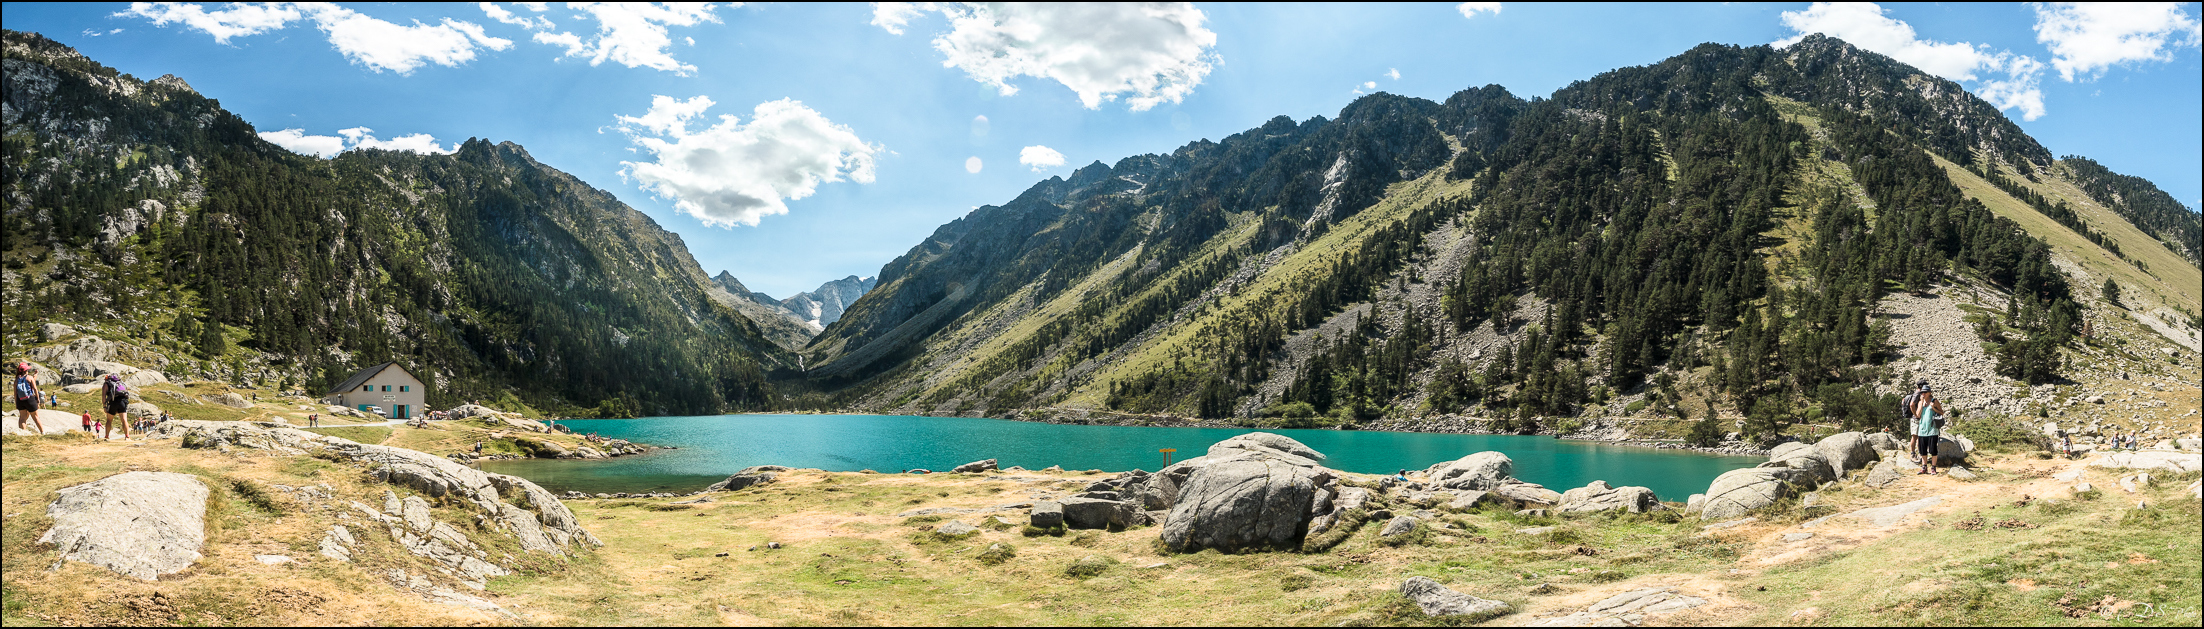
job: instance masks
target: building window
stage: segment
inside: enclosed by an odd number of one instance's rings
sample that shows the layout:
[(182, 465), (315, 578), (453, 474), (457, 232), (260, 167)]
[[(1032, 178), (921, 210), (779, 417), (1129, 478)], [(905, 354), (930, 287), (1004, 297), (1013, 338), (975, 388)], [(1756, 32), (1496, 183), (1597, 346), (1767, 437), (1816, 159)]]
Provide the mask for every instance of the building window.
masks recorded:
[(373, 385), (362, 386), (362, 392), (371, 392), (373, 389)]
[(385, 392), (389, 392), (390, 390), (390, 385), (382, 385), (382, 391)]
[(409, 385), (399, 385), (399, 392), (405, 392), (409, 391)]

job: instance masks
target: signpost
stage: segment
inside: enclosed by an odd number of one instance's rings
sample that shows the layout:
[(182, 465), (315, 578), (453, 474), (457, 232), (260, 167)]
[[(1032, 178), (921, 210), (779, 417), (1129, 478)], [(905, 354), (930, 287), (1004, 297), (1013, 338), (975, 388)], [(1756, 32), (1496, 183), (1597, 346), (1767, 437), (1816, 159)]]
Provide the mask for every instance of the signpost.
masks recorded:
[(1159, 450), (1163, 455), (1163, 463), (1164, 467), (1168, 467), (1170, 463), (1170, 454), (1176, 452), (1176, 448), (1164, 448)]

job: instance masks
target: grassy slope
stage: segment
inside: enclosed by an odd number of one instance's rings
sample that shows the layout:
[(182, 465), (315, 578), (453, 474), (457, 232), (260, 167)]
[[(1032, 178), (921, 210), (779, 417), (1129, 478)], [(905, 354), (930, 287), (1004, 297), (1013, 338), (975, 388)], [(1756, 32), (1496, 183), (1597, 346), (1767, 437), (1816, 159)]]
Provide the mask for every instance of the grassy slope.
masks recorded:
[(1470, 180), (1448, 181), (1443, 167), (1415, 180), (1392, 185), (1378, 203), (1339, 222), (1315, 242), (1305, 245), (1239, 289), (1211, 303), (1198, 314), (1169, 325), (1117, 361), (1101, 369), (1069, 395), (1063, 405), (1100, 408), (1111, 381), (1158, 369), (1176, 356), (1192, 355), (1194, 346), (1207, 340), (1198, 335), (1207, 323), (1245, 318), (1261, 296), (1279, 292), (1304, 275), (1319, 272), (1323, 265), (1346, 255), (1377, 231), (1405, 218), (1412, 211), (1444, 196), (1468, 193)]
[[(2124, 254), (2148, 264), (2155, 278), (2078, 234), (1970, 172), (1938, 156), (1937, 162), (1964, 192), (2053, 246), (2055, 254), (2078, 265), (2094, 277), (2077, 279), (2076, 291), (2094, 296), (2102, 279), (2110, 273), (2132, 297), (2122, 297), (2131, 304), (2178, 304), (2195, 312), (2204, 302), (2204, 274), (2121, 218), (2093, 202), (2068, 183), (2038, 184), (2028, 186), (2052, 199), (2063, 199), (2083, 216), (2085, 222), (2118, 242)], [(2025, 179), (2008, 174), (2012, 180), (2028, 185)]]

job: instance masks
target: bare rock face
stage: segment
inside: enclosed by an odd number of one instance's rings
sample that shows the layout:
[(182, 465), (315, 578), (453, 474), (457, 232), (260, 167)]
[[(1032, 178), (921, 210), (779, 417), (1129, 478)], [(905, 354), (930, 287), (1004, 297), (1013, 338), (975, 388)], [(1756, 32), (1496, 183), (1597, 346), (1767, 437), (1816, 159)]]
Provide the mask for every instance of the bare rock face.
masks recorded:
[(1064, 525), (1065, 521), (1063, 507), (1061, 503), (1050, 501), (1041, 501), (1036, 503), (1030, 508), (1029, 519), (1029, 525), (1038, 528), (1052, 528)]
[(1557, 508), (1560, 513), (1588, 513), (1613, 510), (1623, 510), (1632, 513), (1641, 513), (1658, 507), (1659, 503), (1652, 490), (1642, 487), (1609, 487), (1605, 481), (1596, 480), (1582, 488), (1572, 489), (1562, 494)]
[(1862, 432), (1847, 432), (1830, 436), (1816, 443), (1814, 447), (1833, 468), (1838, 475), (1854, 470), (1864, 468), (1879, 458), (1871, 442)]
[(82, 361), (108, 361), (114, 359), (116, 352), (114, 343), (97, 337), (85, 336), (65, 344), (33, 348), (26, 353), (31, 360), (48, 363), (65, 365)]
[(1392, 537), (1412, 533), (1419, 528), (1420, 522), (1418, 518), (1402, 514), (1391, 519), (1380, 529), (1380, 537)]
[(1442, 488), (1462, 490), (1493, 490), (1512, 478), (1512, 460), (1501, 452), (1478, 452), (1454, 461), (1439, 463), (1425, 470), (1430, 482)]
[(1209, 548), (1228, 550), (1250, 547), (1291, 547), (1297, 544), (1307, 528), (1317, 485), (1317, 473), (1310, 468), (1273, 460), (1243, 459), (1210, 464), (1194, 472), (1182, 490), (1179, 502), (1172, 508), (1163, 528), (1162, 539), (1168, 549), (1181, 552)]
[(1418, 576), (1407, 579), (1399, 588), (1401, 594), (1418, 605), (1419, 609), (1429, 616), (1468, 616), (1474, 618), (1487, 618), (1512, 612), (1511, 606), (1504, 602), (1482, 599), (1453, 590), (1429, 578)]
[(1719, 476), (1711, 483), (1706, 495), (1706, 505), (1700, 514), (1703, 518), (1713, 520), (1726, 520), (1740, 517), (1752, 511), (1765, 508), (1795, 492), (1794, 485), (1807, 479), (1807, 473), (1788, 467), (1757, 467), (1729, 471)]
[(776, 480), (777, 476), (774, 472), (744, 470), (706, 488), (705, 491), (737, 491), (751, 487), (769, 484)]
[(1866, 436), (1871, 448), (1877, 450), (1886, 450), (1903, 451), (1906, 444), (1897, 439), (1893, 434), (1878, 432)]
[(205, 540), (204, 518), (208, 488), (195, 476), (175, 473), (136, 471), (116, 475), (92, 482), (63, 489), (47, 510), (55, 525), (38, 540), (59, 547), (62, 558), (99, 565), (131, 577), (149, 581), (186, 569), (202, 556), (200, 552)]

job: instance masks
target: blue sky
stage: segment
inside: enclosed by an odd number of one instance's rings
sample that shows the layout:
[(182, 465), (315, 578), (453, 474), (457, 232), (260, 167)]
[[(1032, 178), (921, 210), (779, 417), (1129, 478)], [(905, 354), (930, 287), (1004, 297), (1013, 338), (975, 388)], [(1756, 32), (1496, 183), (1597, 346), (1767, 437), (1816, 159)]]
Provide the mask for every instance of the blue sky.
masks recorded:
[(143, 80), (174, 73), (281, 142), (307, 153), (366, 146), (445, 151), (469, 137), (518, 142), (540, 160), (611, 192), (682, 236), (708, 274), (728, 269), (752, 288), (782, 297), (846, 275), (871, 276), (938, 226), (980, 205), (1005, 202), (1039, 180), (1085, 165), (1231, 135), (1275, 116), (1330, 116), (1363, 92), (1381, 91), (1440, 100), (1461, 89), (1495, 83), (1528, 98), (1613, 68), (1657, 62), (1705, 41), (1756, 46), (1820, 30), (1953, 79), (1998, 105), (2056, 154), (2079, 154), (2153, 181), (2194, 209), (2204, 192), (2204, 74), (2197, 38), (2198, 6), (1978, 4), (1644, 4), (1186, 5), (1079, 7), (768, 4), (663, 7), (500, 4), (38, 4), (7, 4), (5, 27), (40, 32)]

